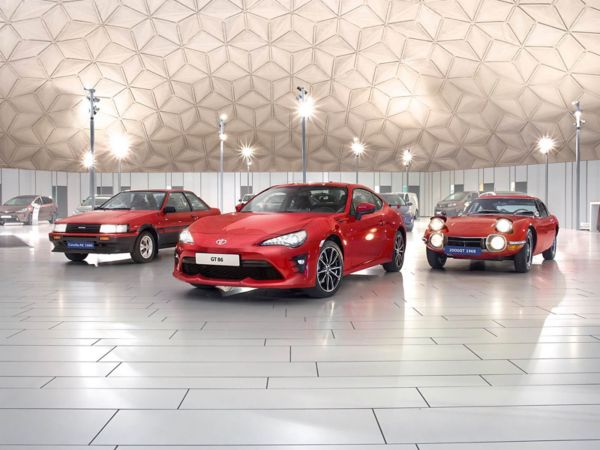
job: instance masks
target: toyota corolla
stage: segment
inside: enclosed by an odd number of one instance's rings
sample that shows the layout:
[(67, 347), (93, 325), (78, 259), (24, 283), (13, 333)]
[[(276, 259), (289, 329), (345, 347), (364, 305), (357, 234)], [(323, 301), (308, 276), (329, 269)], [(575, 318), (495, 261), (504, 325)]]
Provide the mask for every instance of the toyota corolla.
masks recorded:
[(293, 184), (274, 186), (253, 197), (247, 204), (238, 205), (234, 213), (200, 219), (182, 232), (175, 253), (174, 277), (198, 287), (213, 286), (232, 286), (258, 288), (305, 288), (310, 296), (329, 297), (339, 289), (344, 275), (381, 264), (387, 272), (398, 272), (403, 265), (406, 234), (402, 218), (376, 194), (364, 186), (339, 183), (320, 183), (316, 184)]
[(91, 253), (103, 254), (130, 253), (132, 259), (139, 264), (152, 261), (160, 248), (175, 246), (180, 232), (198, 218), (220, 214), (219, 209), (211, 208), (192, 192), (172, 190), (149, 190), (147, 191), (127, 191), (119, 193), (92, 211), (62, 219), (57, 221), (49, 237), (54, 246), (53, 252), (62, 252), (70, 261), (81, 262)]

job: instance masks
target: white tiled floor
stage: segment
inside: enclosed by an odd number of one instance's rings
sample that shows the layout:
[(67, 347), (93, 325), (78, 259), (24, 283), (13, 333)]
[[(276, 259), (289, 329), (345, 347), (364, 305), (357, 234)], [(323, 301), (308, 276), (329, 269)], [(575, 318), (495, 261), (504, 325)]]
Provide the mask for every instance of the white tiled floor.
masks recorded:
[(362, 450), (382, 448), (393, 450), (599, 450), (600, 446), (600, 235), (562, 230), (557, 261), (545, 263), (537, 256), (531, 274), (514, 274), (510, 263), (478, 264), (450, 260), (444, 272), (433, 272), (426, 265), (420, 230), (410, 236), (406, 265), (401, 274), (386, 274), (378, 268), (348, 277), (340, 293), (330, 300), (314, 300), (292, 292), (234, 291), (225, 293), (195, 290), (171, 278), (172, 250), (163, 250), (157, 262), (137, 266), (120, 257), (93, 257), (90, 264), (68, 264), (61, 254), (50, 254), (46, 226), (0, 228), (0, 232), (21, 235), (32, 247), (0, 248), (0, 450), (79, 450), (83, 448), (121, 449), (240, 450)]

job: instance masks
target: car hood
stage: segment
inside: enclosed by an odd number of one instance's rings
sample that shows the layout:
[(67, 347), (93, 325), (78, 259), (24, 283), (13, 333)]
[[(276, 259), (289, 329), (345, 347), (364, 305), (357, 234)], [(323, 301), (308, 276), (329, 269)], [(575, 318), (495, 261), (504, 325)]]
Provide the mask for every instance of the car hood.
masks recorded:
[(137, 220), (154, 217), (161, 212), (157, 211), (139, 210), (134, 211), (124, 210), (116, 210), (112, 211), (106, 210), (94, 210), (59, 220), (58, 223), (85, 224), (122, 224), (127, 223), (133, 220)]
[(297, 231), (303, 229), (311, 222), (318, 218), (330, 217), (332, 214), (300, 213), (251, 213), (238, 212), (202, 218), (193, 223), (189, 228), (192, 233), (197, 234), (218, 235), (221, 237), (234, 235), (237, 236), (253, 236), (251, 237), (277, 235)]
[(446, 221), (446, 226), (450, 235), (465, 237), (478, 237), (487, 236), (487, 234), (495, 232), (495, 224), (499, 218), (506, 218), (513, 221), (514, 225), (520, 221), (527, 221), (528, 217), (522, 217), (510, 215), (493, 214), (479, 216), (475, 215), (466, 216), (448, 217)]
[(27, 208), (30, 205), (21, 206), (5, 205), (1, 205), (0, 208), (0, 212), (5, 213), (10, 213)]

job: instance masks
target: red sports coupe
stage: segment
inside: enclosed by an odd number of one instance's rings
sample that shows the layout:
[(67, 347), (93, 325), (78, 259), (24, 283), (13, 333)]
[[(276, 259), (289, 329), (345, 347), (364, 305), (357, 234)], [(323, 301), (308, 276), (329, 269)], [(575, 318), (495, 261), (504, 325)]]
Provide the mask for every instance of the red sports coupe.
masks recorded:
[(54, 245), (53, 252), (63, 252), (70, 261), (82, 261), (91, 253), (113, 254), (118, 253), (130, 253), (133, 260), (138, 263), (146, 263), (155, 258), (159, 248), (175, 246), (181, 231), (198, 218), (220, 214), (219, 209), (211, 208), (193, 192), (174, 190), (150, 190), (146, 191), (127, 191), (117, 194), (92, 211), (59, 220), (55, 223), (53, 232), (49, 233), (49, 239)]
[(462, 215), (456, 217), (436, 216), (431, 219), (423, 239), (426, 244), (427, 260), (432, 268), (441, 269), (448, 258), (486, 260), (514, 260), (515, 271), (521, 273), (528, 272), (531, 267), (533, 256), (541, 253), (547, 261), (555, 258), (559, 225), (557, 218), (549, 213), (544, 203), (537, 198), (521, 194), (499, 194), (489, 193), (482, 195), (471, 203)]
[(375, 193), (363, 186), (343, 183), (320, 183), (316, 184), (290, 184), (271, 187), (252, 198), (249, 202), (236, 207), (237, 212), (198, 220), (182, 232), (175, 254), (174, 277), (198, 287), (211, 286), (232, 286), (258, 288), (304, 288), (312, 297), (327, 297), (333, 295), (339, 288), (344, 275), (380, 264), (389, 272), (398, 272), (403, 265), (406, 234), (402, 218)]

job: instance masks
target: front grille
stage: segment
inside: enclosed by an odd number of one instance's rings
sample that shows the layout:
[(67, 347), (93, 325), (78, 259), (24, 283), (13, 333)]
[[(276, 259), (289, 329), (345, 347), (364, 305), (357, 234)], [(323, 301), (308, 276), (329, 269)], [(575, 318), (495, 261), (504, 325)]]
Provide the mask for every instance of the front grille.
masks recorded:
[(67, 224), (66, 231), (68, 233), (99, 233), (101, 224)]
[(446, 245), (450, 246), (472, 248), (480, 248), (485, 249), (485, 238), (457, 237), (448, 237)]
[(255, 280), (279, 280), (283, 279), (282, 275), (267, 261), (257, 260), (242, 260), (240, 267), (230, 266), (222, 266), (204, 265), (196, 264), (194, 258), (188, 257), (184, 257), (182, 263), (182, 272), (188, 275), (200, 275), (204, 278), (230, 280), (241, 280), (247, 278), (251, 278)]

